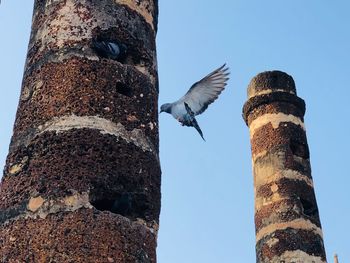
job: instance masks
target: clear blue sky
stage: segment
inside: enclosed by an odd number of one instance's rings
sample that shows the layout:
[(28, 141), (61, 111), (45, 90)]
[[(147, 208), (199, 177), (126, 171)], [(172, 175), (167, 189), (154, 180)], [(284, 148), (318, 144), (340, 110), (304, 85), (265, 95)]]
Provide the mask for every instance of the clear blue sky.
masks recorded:
[[(350, 173), (348, 167), (350, 142), (349, 105), (350, 49), (350, 3), (346, 1), (287, 0), (283, 1), (271, 0), (266, 1), (228, 0), (207, 1), (199, 0), (180, 0), (174, 1), (160, 0), (159, 30), (157, 37), (160, 86), (159, 103), (171, 102), (184, 94), (191, 84), (225, 62), (230, 66), (231, 76), (228, 86), (219, 99), (198, 119), (207, 142), (203, 142), (195, 130), (181, 126), (167, 114), (160, 115), (160, 153), (162, 168), (162, 206), (158, 244), (158, 263), (170, 263), (255, 262), (255, 240), (253, 216), (254, 211), (253, 186), (248, 130), (241, 117), (242, 106), (246, 100), (246, 87), (253, 76), (262, 71), (277, 69), (284, 71), (293, 76), (297, 85), (298, 94), (307, 103), (306, 124), (314, 182), (323, 229), (328, 261), (332, 263), (334, 251), (339, 254), (340, 263), (350, 262), (349, 238), (350, 206)], [(12, 131), (18, 100), (29, 36), (33, 0), (3, 0), (0, 9), (0, 70), (1, 74), (0, 119), (0, 166), (4, 164)]]

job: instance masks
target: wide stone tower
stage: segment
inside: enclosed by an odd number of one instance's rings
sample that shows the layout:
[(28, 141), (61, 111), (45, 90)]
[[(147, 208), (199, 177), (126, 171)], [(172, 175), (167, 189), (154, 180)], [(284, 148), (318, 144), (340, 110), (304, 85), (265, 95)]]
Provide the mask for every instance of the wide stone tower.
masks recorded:
[[(156, 245), (160, 205), (160, 167), (158, 155), (158, 83), (155, 39), (157, 27), (158, 5), (157, 0), (35, 0), (32, 28), (19, 104), (11, 143), (0, 190), (0, 262), (156, 262)], [(110, 57), (98, 51), (96, 43), (119, 43), (120, 56)], [(111, 44), (109, 50), (118, 53), (116, 45)]]
[(295, 85), (293, 78), (285, 73), (278, 71), (270, 71), (259, 74), (253, 78), (248, 88), (248, 100), (243, 107), (243, 117), (250, 130), (250, 134), (255, 195), (256, 254), (258, 263), (313, 263), (326, 262), (321, 226), (313, 185), (306, 134), (304, 123), (305, 104), (303, 100), (297, 96)]

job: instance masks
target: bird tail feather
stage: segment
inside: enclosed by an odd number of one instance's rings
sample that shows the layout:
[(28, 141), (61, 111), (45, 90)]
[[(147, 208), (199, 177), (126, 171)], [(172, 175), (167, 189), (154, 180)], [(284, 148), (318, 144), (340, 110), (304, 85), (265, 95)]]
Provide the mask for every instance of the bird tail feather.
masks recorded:
[(191, 118), (191, 122), (192, 126), (196, 129), (204, 141), (205, 141), (204, 136), (203, 138), (203, 134), (200, 128), (196, 119), (195, 120), (195, 116), (192, 110), (186, 102), (184, 104), (187, 112), (190, 116)]

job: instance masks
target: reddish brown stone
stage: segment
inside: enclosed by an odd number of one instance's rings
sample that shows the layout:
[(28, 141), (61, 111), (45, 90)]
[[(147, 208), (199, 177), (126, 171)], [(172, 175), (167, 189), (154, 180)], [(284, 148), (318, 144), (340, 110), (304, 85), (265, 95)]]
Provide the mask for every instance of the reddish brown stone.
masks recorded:
[[(158, 88), (155, 41), (158, 6), (157, 1), (149, 0), (135, 1), (136, 6), (142, 4), (153, 16), (153, 26), (137, 11), (127, 6), (109, 0), (93, 1), (43, 1), (35, 0), (32, 29), (16, 122), (0, 190), (0, 261), (7, 262), (105, 262), (156, 263), (156, 236), (160, 207), (160, 167), (158, 155)], [(117, 42), (127, 46), (126, 56), (119, 60), (106, 59), (98, 56), (91, 46), (93, 39)], [(82, 196), (84, 200), (72, 209), (69, 201)], [(70, 117), (74, 120), (67, 126), (61, 121)]]
[[(272, 231), (274, 224), (284, 223), (285, 229), (273, 231), (269, 236), (260, 237), (256, 245), (257, 263), (284, 262), (283, 253), (300, 250), (312, 256), (318, 256), (324, 261), (326, 257), (322, 237), (311, 230), (304, 230), (296, 228), (292, 223), (288, 227), (288, 223), (299, 219), (307, 220), (321, 228), (316, 200), (313, 188), (307, 181), (312, 182), (311, 171), (309, 160), (310, 156), (305, 131), (301, 126), (292, 122), (287, 121), (279, 123), (278, 127), (274, 127), (269, 123), (254, 129), (254, 133), (251, 139), (252, 153), (254, 157), (254, 166), (260, 168), (254, 170), (255, 176), (259, 176), (259, 185), (255, 185), (255, 193), (260, 205), (262, 200), (270, 202), (268, 205), (258, 206), (255, 216), (256, 233), (259, 234), (262, 228), (271, 226)], [(254, 120), (261, 116), (281, 113), (293, 115), (303, 121), (305, 110), (305, 102), (296, 95), (295, 83), (290, 75), (279, 71), (263, 72), (255, 77), (250, 84), (248, 90), (249, 99), (243, 107), (243, 118), (249, 126)], [(306, 180), (297, 180), (286, 177), (273, 182), (263, 182), (264, 171), (283, 175), (286, 170), (298, 172), (299, 176)], [(298, 261), (304, 260), (301, 257)]]
[(315, 195), (314, 194), (313, 188), (304, 181), (292, 180), (287, 178), (283, 178), (275, 182), (270, 183), (263, 185), (256, 189), (256, 198), (267, 198), (271, 197), (274, 193), (271, 189), (271, 185), (276, 185), (278, 195), (282, 198), (287, 198), (293, 200), (299, 200), (299, 202), (304, 202), (307, 207), (305, 210), (307, 210), (309, 215), (318, 219), (318, 212)]
[[(158, 128), (155, 124), (158, 120), (157, 91), (146, 77), (133, 67), (123, 65), (119, 63), (109, 63), (105, 60), (94, 62), (83, 59), (74, 58), (61, 63), (51, 63), (44, 66), (34, 75), (24, 79), (23, 87), (30, 87), (32, 95), (30, 99), (20, 102), (16, 119), (13, 143), (21, 136), (26, 136), (31, 129), (43, 124), (55, 117), (70, 115), (74, 114), (80, 116), (93, 116), (97, 115), (116, 123), (122, 123), (128, 131), (136, 128), (145, 131), (157, 148), (158, 136)], [(127, 119), (130, 115), (135, 116), (134, 122)]]
[[(248, 126), (250, 125), (252, 121), (259, 117), (263, 116), (265, 114), (274, 114), (283, 113), (287, 115), (291, 114), (292, 115), (300, 118), (301, 121), (304, 121), (303, 116), (304, 116), (304, 112), (300, 110), (300, 108), (295, 105), (288, 102), (278, 101), (279, 100), (275, 101), (271, 101), (270, 103), (266, 104), (261, 104), (255, 107), (253, 107), (247, 116), (247, 122)], [(270, 95), (264, 95), (267, 97)]]
[(284, 223), (289, 222), (293, 220), (299, 219), (303, 219), (308, 220), (320, 228), (321, 228), (321, 224), (319, 220), (318, 213), (317, 204), (315, 203), (315, 199), (313, 199), (314, 203), (310, 202), (308, 203), (314, 205), (314, 210), (312, 210), (312, 206), (305, 207), (307, 202), (306, 199), (301, 199), (295, 196), (293, 196), (287, 199), (280, 200), (264, 206), (255, 212), (255, 220), (256, 234), (263, 228), (273, 223)]
[[(140, 14), (126, 6), (105, 0), (97, 2), (89, 2), (89, 5), (83, 4), (86, 13), (80, 14), (82, 8), (78, 7), (83, 5), (76, 2), (75, 15), (81, 17), (84, 24), (91, 27), (93, 26), (93, 22), (96, 22), (95, 13), (105, 14), (114, 18), (114, 23), (109, 25), (107, 29), (99, 27), (93, 28), (93, 38), (100, 37), (113, 40), (118, 40), (118, 42), (127, 44), (128, 49), (126, 63), (131, 65), (142, 64), (146, 66), (156, 78), (157, 75), (154, 63), (155, 59), (155, 33), (156, 33)], [(54, 2), (47, 6), (46, 2), (36, 1), (35, 5), (30, 45), (28, 50), (26, 71), (25, 76), (31, 74), (40, 68), (44, 64), (57, 60), (59, 56), (79, 54), (81, 57), (91, 53), (91, 39), (71, 40), (64, 41), (64, 47), (58, 47), (54, 42), (49, 45), (43, 45), (40, 37), (35, 41), (37, 35), (40, 31), (39, 30), (48, 25), (53, 21), (62, 15), (57, 12), (67, 3), (64, 1)], [(154, 3), (155, 7), (154, 14), (158, 13), (158, 4)], [(73, 29), (76, 31), (84, 31), (83, 26)], [(152, 0), (144, 0), (142, 4), (145, 6), (145, 2), (149, 2)], [(67, 28), (65, 31), (70, 32), (73, 28)], [(49, 34), (56, 35), (55, 30)], [(154, 16), (154, 24), (158, 21)]]
[(108, 212), (101, 212), (94, 209), (80, 209), (74, 212), (53, 214), (44, 219), (18, 219), (7, 224), (6, 228), (0, 228), (0, 253), (2, 262), (69, 262), (73, 263), (98, 262), (105, 263), (112, 259), (116, 262), (120, 263), (151, 262), (156, 262), (156, 255), (154, 249), (156, 245), (156, 232), (152, 233), (152, 230), (139, 223), (133, 222), (121, 216)]
[[(305, 113), (305, 104), (303, 100), (291, 94), (284, 92), (275, 92), (273, 93), (265, 94), (250, 98), (245, 104), (243, 108), (243, 117), (248, 127), (252, 121), (259, 116), (263, 115), (265, 113), (276, 113), (281, 112), (287, 114), (291, 114), (301, 118), (302, 120)], [(273, 108), (276, 107), (276, 109)]]
[[(0, 193), (4, 200), (0, 204), (0, 209), (6, 209), (28, 200), (32, 194), (38, 193), (43, 197), (63, 197), (75, 191), (80, 192), (89, 191), (92, 201), (104, 199), (109, 200), (117, 199), (122, 193), (132, 193), (132, 207), (128, 216), (134, 218), (138, 217), (150, 220), (158, 220), (160, 208), (160, 167), (156, 155), (150, 152), (145, 151), (131, 143), (126, 143), (124, 140), (111, 135), (104, 135), (96, 130), (86, 129), (70, 130), (63, 133), (47, 132), (37, 137), (26, 147), (22, 147), (8, 156), (7, 163)], [(29, 162), (26, 168), (14, 176), (7, 173), (12, 164), (24, 156), (29, 156)]]
[[(295, 150), (296, 155), (301, 154), (299, 148), (298, 150), (297, 144), (303, 144), (305, 149), (304, 152), (305, 152), (302, 157), (309, 158), (308, 146), (307, 145), (306, 134), (302, 127), (293, 123), (289, 122), (281, 122), (278, 128), (274, 128), (271, 123), (269, 123), (259, 128), (255, 131), (252, 140), (251, 138), (252, 150), (252, 154), (256, 155), (262, 152), (267, 151), (267, 152), (272, 150), (276, 147), (284, 146), (288, 146), (291, 151)], [(290, 153), (293, 154), (293, 152)]]
[[(270, 235), (266, 236), (257, 242), (256, 246), (257, 256), (257, 262), (265, 263), (269, 263), (275, 257), (277, 258), (287, 251), (295, 251), (299, 250), (304, 252), (311, 256), (320, 257), (321, 260), (326, 261), (326, 256), (325, 254), (323, 241), (322, 237), (315, 233), (311, 230), (298, 230), (296, 229), (288, 228), (283, 230), (278, 230), (274, 232)], [(271, 247), (269, 244), (269, 240), (273, 239), (277, 241)]]

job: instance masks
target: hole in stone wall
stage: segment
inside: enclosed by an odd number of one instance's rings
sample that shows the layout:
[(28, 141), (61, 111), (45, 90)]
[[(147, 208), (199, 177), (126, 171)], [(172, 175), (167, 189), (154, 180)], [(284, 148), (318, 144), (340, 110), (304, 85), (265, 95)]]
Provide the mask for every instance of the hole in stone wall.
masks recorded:
[(290, 142), (290, 148), (294, 156), (295, 155), (305, 159), (309, 159), (309, 150), (307, 144), (304, 142), (300, 142), (292, 139)]
[(118, 214), (125, 216), (129, 216), (131, 212), (132, 204), (132, 199), (130, 194), (128, 193), (124, 193), (112, 199), (113, 198), (103, 198), (92, 200), (90, 201), (93, 206), (98, 210), (103, 211), (109, 211), (113, 213)]
[(90, 204), (100, 211), (108, 211), (112, 213), (121, 215), (132, 219), (137, 218), (142, 218), (148, 220), (151, 216), (151, 212), (152, 207), (147, 197), (144, 193), (140, 193), (126, 192), (127, 193), (117, 194), (114, 196), (109, 195), (107, 196), (101, 196), (100, 193), (96, 195), (90, 193)]
[(91, 204), (98, 210), (103, 211), (111, 211), (112, 206), (114, 202), (114, 200), (112, 199), (100, 199), (92, 201), (91, 200)]
[(120, 61), (118, 62), (124, 63), (127, 57), (127, 46), (119, 41), (112, 38), (100, 36), (96, 38), (93, 38), (91, 43), (91, 47), (99, 57)]
[(152, 53), (147, 50), (143, 43), (141, 43), (132, 37), (128, 37), (128, 33), (124, 31), (122, 26), (118, 28), (111, 28), (107, 30), (102, 30), (99, 28), (94, 29), (93, 36), (90, 46), (94, 53), (103, 58), (112, 59), (124, 64), (133, 65), (147, 64), (152, 63), (153, 59)]
[(132, 96), (132, 93), (130, 88), (124, 84), (120, 82), (119, 81), (116, 85), (116, 88), (117, 92), (125, 96), (130, 97)]
[(309, 201), (304, 199), (300, 199), (301, 204), (303, 209), (303, 214), (310, 217), (314, 217), (318, 215), (318, 209), (316, 205)]

